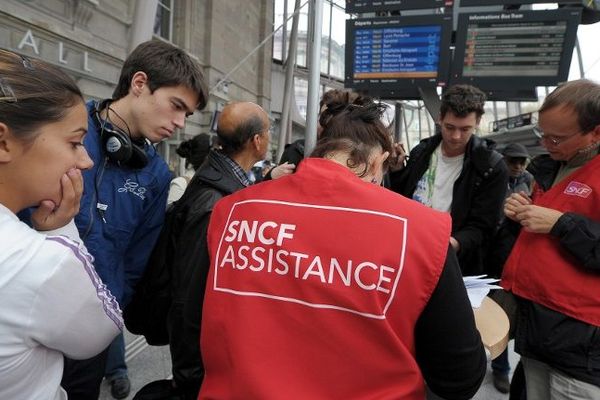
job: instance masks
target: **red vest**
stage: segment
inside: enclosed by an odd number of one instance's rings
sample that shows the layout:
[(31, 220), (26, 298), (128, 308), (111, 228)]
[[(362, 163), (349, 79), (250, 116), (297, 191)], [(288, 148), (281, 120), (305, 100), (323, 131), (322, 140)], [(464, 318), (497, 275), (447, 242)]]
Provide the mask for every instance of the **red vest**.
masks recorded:
[(205, 295), (201, 336), (201, 349), (206, 372), (199, 399), (425, 399), (423, 378), (415, 359), (414, 326), (438, 281), (445, 260), (451, 227), (449, 215), (432, 210), (376, 185), (362, 181), (346, 168), (329, 160), (311, 158), (303, 160), (296, 174), (251, 187), (224, 198), (214, 207), (209, 228), (208, 241), (211, 264)]
[[(600, 327), (600, 275), (584, 271), (576, 259), (559, 243), (559, 239), (549, 234), (536, 234), (522, 230), (505, 266), (502, 278), (502, 286), (520, 296), (576, 319)], [(533, 204), (565, 212), (574, 212), (596, 221), (600, 221), (600, 177), (598, 173), (600, 166), (600, 156), (598, 156), (545, 192), (538, 188), (534, 189)]]

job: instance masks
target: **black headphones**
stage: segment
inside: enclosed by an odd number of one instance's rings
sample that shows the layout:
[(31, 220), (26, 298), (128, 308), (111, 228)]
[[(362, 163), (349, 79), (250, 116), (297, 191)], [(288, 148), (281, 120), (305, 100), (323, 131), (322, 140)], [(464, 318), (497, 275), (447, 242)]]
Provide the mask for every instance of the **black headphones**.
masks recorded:
[[(110, 120), (108, 114), (109, 108), (119, 119), (123, 119), (110, 107), (111, 99), (107, 99), (100, 102), (96, 102), (93, 112), (94, 119), (100, 135), (101, 145), (105, 155), (111, 160), (128, 166), (135, 169), (140, 169), (144, 167), (148, 164), (148, 157), (144, 148), (145, 140), (140, 143), (131, 140), (130, 131), (126, 132), (116, 126)], [(107, 116), (104, 120), (101, 116), (101, 111), (107, 109)], [(127, 125), (124, 119), (123, 122)]]

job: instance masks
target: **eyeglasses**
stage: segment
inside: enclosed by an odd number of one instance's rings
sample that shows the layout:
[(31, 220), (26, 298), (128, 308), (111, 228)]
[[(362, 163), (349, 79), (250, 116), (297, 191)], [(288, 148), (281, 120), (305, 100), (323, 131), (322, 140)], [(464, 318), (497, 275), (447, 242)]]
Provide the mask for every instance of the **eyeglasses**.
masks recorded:
[(256, 132), (252, 133), (252, 136), (257, 135), (261, 136), (264, 132), (265, 133), (269, 135), (272, 136), (274, 131), (273, 132), (273, 127), (268, 128), (270, 129), (263, 130)]
[(548, 135), (544, 134), (543, 130), (537, 124), (534, 128), (535, 133), (539, 137), (541, 141), (545, 141), (550, 142), (553, 146), (557, 146), (584, 132), (581, 130), (573, 134), (566, 136), (560, 136)]

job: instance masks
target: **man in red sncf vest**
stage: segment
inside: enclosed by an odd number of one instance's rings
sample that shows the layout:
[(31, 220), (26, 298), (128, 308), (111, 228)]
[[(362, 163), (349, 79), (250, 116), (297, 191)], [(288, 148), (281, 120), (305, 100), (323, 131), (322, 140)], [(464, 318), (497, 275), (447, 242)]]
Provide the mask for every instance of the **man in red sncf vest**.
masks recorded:
[(528, 400), (546, 399), (600, 399), (600, 174), (600, 157), (598, 151), (600, 140), (600, 85), (587, 80), (577, 80), (560, 86), (546, 98), (539, 112), (539, 127), (542, 143), (550, 154), (533, 159), (530, 169), (536, 180), (531, 199), (523, 192), (511, 195), (505, 205), (505, 215), (523, 227), (504, 269), (501, 285), (521, 297), (515, 347), (522, 357), (526, 380)]
[(447, 399), (469, 399), (476, 392), (485, 374), (486, 359), (454, 252), (449, 246), (451, 223), (448, 216), (400, 196), (379, 186), (392, 144), (380, 118), (382, 107), (374, 103), (359, 107), (349, 107), (331, 120), (311, 157), (301, 163), (296, 174), (250, 187), (222, 199), (214, 208), (209, 226), (208, 241), (211, 263), (204, 300), (201, 336), (201, 350), (206, 374), (198, 398), (205, 399), (425, 399), (425, 380), (432, 391)]

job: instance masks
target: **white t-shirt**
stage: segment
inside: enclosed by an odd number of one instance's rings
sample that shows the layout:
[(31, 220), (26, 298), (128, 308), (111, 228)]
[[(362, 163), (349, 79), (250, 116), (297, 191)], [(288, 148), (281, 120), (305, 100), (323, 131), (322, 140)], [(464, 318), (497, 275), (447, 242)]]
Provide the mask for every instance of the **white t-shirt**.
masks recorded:
[(35, 231), (22, 222), (9, 210), (0, 203), (0, 399), (66, 399), (67, 395), (60, 386), (63, 370), (63, 354), (74, 359), (85, 359), (95, 356), (107, 347), (123, 327), (121, 312), (116, 301), (97, 275), (91, 263), (93, 258), (82, 245), (63, 236), (51, 236)]
[(175, 178), (171, 180), (170, 185), (167, 202), (167, 205), (169, 205), (175, 201), (179, 200), (182, 196), (186, 189), (189, 182), (193, 177), (195, 172), (196, 171), (188, 169), (184, 175)]
[(454, 183), (461, 173), (464, 159), (464, 154), (453, 157), (447, 157), (442, 154), (441, 145), (432, 154), (429, 167), (418, 182), (415, 191), (413, 195), (413, 199), (423, 204), (440, 211), (449, 212), (452, 204)]

